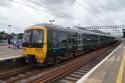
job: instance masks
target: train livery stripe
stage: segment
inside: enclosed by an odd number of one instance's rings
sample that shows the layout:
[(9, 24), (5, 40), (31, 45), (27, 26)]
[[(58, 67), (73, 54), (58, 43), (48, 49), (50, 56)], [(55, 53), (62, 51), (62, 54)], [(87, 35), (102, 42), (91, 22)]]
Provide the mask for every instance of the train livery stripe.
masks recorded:
[(124, 71), (125, 59), (125, 51), (124, 49), (124, 54), (123, 54), (120, 66), (120, 69), (119, 69), (116, 81), (116, 83), (122, 83), (123, 71)]

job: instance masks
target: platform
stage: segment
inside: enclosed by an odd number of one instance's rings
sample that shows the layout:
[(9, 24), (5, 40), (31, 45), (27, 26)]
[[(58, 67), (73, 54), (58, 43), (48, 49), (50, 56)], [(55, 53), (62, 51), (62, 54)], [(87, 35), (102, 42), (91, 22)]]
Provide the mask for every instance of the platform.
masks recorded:
[(123, 42), (111, 53), (102, 61), (96, 66), (91, 70), (84, 76), (79, 80), (78, 79), (77, 83), (125, 83), (125, 66), (124, 68), (125, 64), (125, 42)]
[(0, 46), (0, 61), (6, 60), (9, 59), (17, 58), (22, 57), (22, 50), (20, 49), (8, 48), (8, 45), (2, 45), (4, 46)]

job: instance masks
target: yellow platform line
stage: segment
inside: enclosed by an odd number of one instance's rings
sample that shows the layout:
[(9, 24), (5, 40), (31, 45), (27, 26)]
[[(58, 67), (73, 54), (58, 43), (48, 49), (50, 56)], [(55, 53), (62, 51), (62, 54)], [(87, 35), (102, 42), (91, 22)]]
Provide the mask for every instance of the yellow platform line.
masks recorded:
[(122, 79), (124, 70), (125, 60), (125, 51), (124, 49), (124, 54), (123, 54), (120, 66), (117, 77), (116, 82), (117, 83), (122, 83)]

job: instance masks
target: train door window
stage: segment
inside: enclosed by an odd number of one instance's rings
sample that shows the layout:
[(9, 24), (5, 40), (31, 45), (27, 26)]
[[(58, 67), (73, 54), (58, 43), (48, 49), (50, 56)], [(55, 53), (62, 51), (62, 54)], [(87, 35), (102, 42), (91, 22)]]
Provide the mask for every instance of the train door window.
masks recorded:
[(76, 44), (78, 44), (78, 38), (79, 40), (78, 36), (78, 32), (76, 35)]
[(80, 39), (78, 34), (78, 45), (80, 43)]
[(79, 33), (79, 45), (81, 42), (81, 35)]
[(68, 43), (71, 44), (72, 42), (72, 38), (70, 34), (68, 36)]
[(81, 35), (81, 43), (82, 45), (83, 38), (82, 37), (82, 33)]
[(81, 43), (81, 33), (80, 35), (80, 45)]
[(66, 47), (67, 39), (67, 35), (65, 34), (59, 34), (59, 47)]
[(80, 42), (80, 35), (78, 33), (78, 45)]
[(82, 41), (81, 43), (83, 44), (83, 33), (81, 37)]
[(83, 38), (82, 36), (83, 40), (83, 43), (86, 43), (86, 37), (87, 39), (86, 34), (83, 34)]
[(78, 33), (74, 34), (72, 40), (73, 44), (77, 44), (78, 42), (78, 38), (77, 34)]
[(82, 35), (80, 33), (80, 45), (82, 42), (82, 37), (81, 39)]
[(79, 33), (79, 45), (81, 42), (81, 35)]
[(72, 43), (75, 44), (75, 35), (72, 35)]
[(56, 46), (56, 34), (57, 33), (53, 32), (53, 39), (52, 37), (53, 48), (57, 47)]

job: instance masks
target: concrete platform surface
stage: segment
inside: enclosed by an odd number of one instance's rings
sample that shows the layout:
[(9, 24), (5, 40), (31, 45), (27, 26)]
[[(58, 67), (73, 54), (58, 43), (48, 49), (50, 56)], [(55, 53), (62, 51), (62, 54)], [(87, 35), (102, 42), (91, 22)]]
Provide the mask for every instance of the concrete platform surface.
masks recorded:
[(8, 48), (8, 45), (3, 45), (5, 46), (0, 46), (0, 61), (3, 60), (14, 58), (22, 57), (22, 50), (20, 49)]
[(125, 64), (125, 44), (123, 41), (119, 47), (118, 47), (110, 54), (98, 65), (91, 70), (84, 76), (79, 80), (78, 79), (77, 83), (125, 83), (125, 66), (124, 68)]

